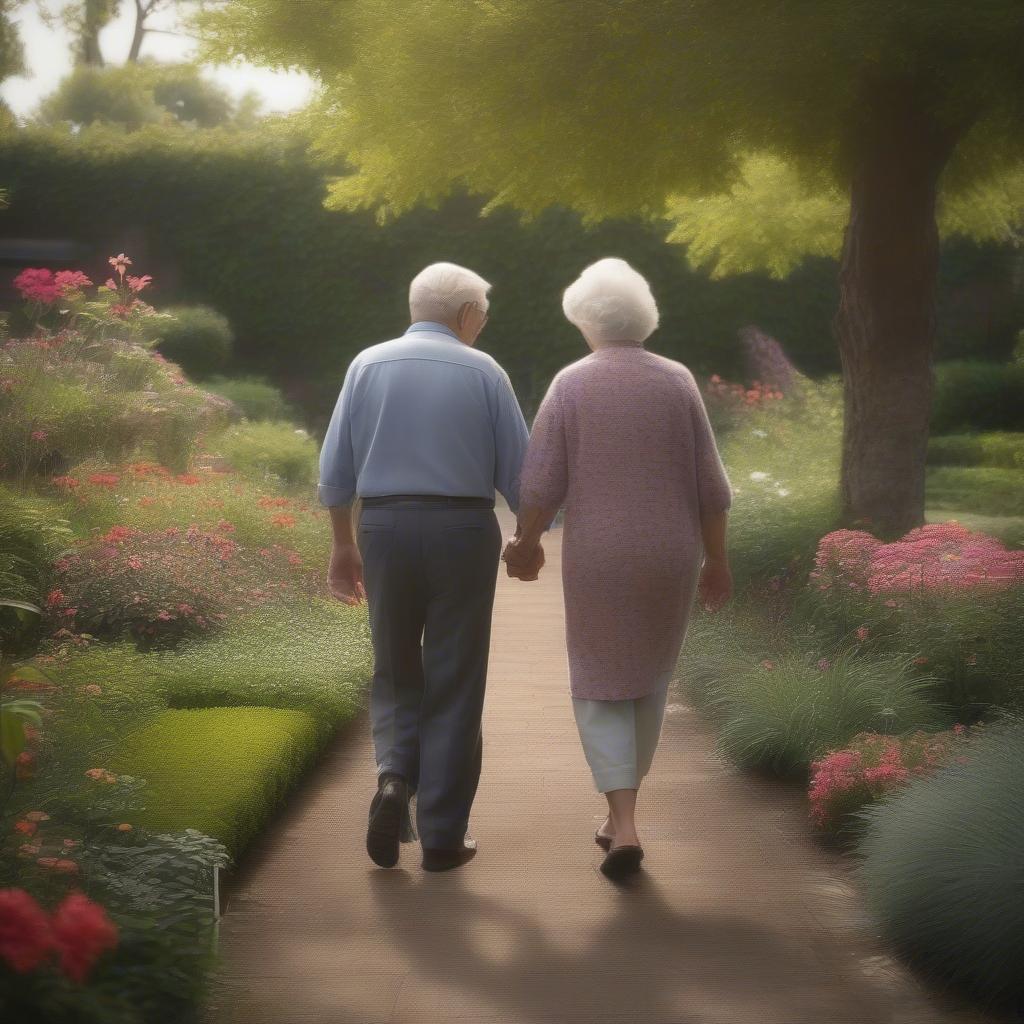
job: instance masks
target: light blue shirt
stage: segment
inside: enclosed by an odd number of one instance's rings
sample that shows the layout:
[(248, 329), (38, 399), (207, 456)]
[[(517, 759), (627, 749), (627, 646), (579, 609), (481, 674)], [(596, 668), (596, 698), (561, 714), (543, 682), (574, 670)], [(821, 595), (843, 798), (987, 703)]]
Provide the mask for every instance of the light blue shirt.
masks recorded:
[(402, 337), (366, 348), (351, 361), (321, 449), (318, 498), (327, 507), (350, 505), (355, 498), (399, 494), (424, 494), (494, 498), (496, 488), (514, 511), (518, 511), (520, 473), (530, 434), (507, 373), (492, 357), (462, 343), (446, 325), (426, 320), (412, 324)]

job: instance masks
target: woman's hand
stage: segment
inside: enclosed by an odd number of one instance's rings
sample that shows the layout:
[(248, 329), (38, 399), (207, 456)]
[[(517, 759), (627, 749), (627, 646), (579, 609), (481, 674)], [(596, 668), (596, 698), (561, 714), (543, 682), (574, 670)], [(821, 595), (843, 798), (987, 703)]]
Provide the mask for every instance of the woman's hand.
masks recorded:
[(365, 597), (365, 591), (363, 583), (363, 566), (361, 556), (356, 544), (339, 544), (335, 543), (332, 549), (328, 575), (328, 588), (333, 597), (349, 605), (359, 605)]
[(705, 610), (713, 612), (719, 610), (732, 595), (732, 579), (730, 570), (726, 559), (718, 560), (706, 559), (702, 568), (698, 585), (698, 594)]
[(517, 536), (507, 542), (502, 557), (506, 564), (508, 576), (525, 581), (533, 581), (538, 579), (540, 570), (546, 562), (541, 543), (535, 543), (531, 546), (524, 544), (522, 538)]

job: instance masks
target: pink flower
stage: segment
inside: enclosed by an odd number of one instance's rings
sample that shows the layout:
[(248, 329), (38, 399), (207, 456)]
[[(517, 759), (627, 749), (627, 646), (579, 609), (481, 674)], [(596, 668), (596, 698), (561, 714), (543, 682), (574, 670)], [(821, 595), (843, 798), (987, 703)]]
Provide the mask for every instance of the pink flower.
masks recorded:
[(151, 275), (144, 275), (140, 277), (136, 277), (129, 275), (126, 280), (130, 289), (133, 293), (138, 293), (145, 289), (152, 281)]
[(48, 305), (54, 302), (61, 297), (61, 290), (57, 284), (52, 271), (42, 268), (27, 268), (14, 278), (14, 286), (26, 300)]
[(818, 669), (822, 671), (826, 671), (831, 667), (831, 663), (829, 659), (824, 657), (818, 660), (817, 665)]
[(108, 259), (109, 264), (114, 267), (118, 274), (123, 276), (127, 268), (133, 264), (131, 260), (125, 253), (121, 253), (116, 256), (113, 256)]
[(48, 432), (44, 430), (36, 430), (31, 432), (31, 439), (34, 441), (41, 442), (45, 441), (48, 436)]
[(864, 641), (869, 637), (870, 631), (868, 627), (864, 625), (857, 628), (856, 634), (858, 641)]
[(93, 282), (81, 271), (58, 271), (55, 276), (55, 283), (63, 296), (67, 296), (84, 288), (92, 286)]

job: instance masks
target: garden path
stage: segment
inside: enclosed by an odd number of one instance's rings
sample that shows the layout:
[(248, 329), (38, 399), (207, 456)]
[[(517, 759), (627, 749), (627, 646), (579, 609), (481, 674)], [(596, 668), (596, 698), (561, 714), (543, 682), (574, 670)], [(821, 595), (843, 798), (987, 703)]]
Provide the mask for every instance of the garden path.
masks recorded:
[(432, 1024), (436, 1022), (571, 1024), (970, 1024), (990, 1019), (924, 989), (877, 944), (849, 880), (849, 861), (818, 846), (809, 838), (803, 794), (791, 787), (738, 773), (714, 753), (714, 730), (672, 695), (660, 750), (641, 797), (641, 837), (647, 853), (645, 873), (619, 889), (602, 877), (592, 832), (604, 816), (579, 745), (567, 692), (560, 579), (560, 530), (548, 535), (546, 568), (539, 583), (525, 584), (500, 576), (485, 721), (484, 771), (470, 827), (481, 848), (475, 860), (460, 870), (430, 875), (419, 869), (419, 846), (404, 846), (398, 869), (377, 870), (364, 852), (366, 814), (375, 779), (366, 718), (342, 735), (235, 878), (219, 933), (223, 960), (206, 1013), (209, 1024)]

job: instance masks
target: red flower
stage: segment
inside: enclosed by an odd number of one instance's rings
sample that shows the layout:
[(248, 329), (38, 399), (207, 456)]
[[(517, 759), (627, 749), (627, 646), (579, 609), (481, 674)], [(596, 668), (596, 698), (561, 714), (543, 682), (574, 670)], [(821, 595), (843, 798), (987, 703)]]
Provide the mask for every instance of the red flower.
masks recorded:
[(54, 913), (52, 920), (52, 929), (54, 944), (60, 956), (60, 966), (64, 973), (73, 980), (80, 983), (84, 981), (99, 957), (105, 950), (114, 948), (117, 944), (118, 934), (116, 926), (111, 922), (103, 907), (92, 901), (80, 891), (74, 891), (65, 898)]
[(16, 831), (27, 836), (33, 835), (37, 830), (38, 826), (35, 822), (26, 820), (20, 820), (15, 823), (14, 828)]
[(22, 271), (14, 280), (14, 286), (26, 300), (47, 304), (55, 302), (61, 295), (61, 291), (56, 282), (52, 271), (42, 268), (29, 268)]
[(120, 479), (118, 474), (97, 473), (91, 475), (87, 478), (89, 483), (97, 486), (112, 487), (116, 486)]
[(46, 914), (31, 895), (20, 889), (0, 889), (0, 957), (10, 968), (19, 973), (24, 973), (33, 969), (45, 958), (53, 944), (50, 922)]
[(55, 476), (52, 481), (56, 486), (70, 490), (80, 486), (80, 481), (76, 478), (68, 476)]
[(63, 603), (65, 599), (64, 593), (59, 589), (53, 589), (48, 594), (45, 600), (46, 607), (52, 608)]

